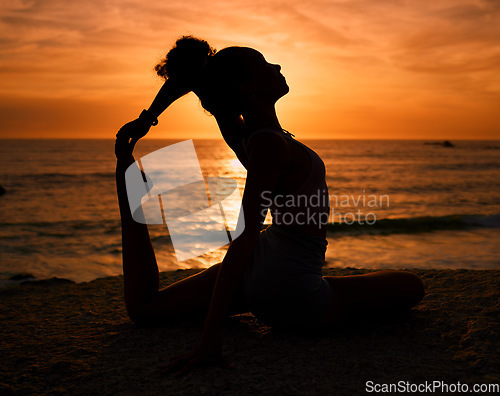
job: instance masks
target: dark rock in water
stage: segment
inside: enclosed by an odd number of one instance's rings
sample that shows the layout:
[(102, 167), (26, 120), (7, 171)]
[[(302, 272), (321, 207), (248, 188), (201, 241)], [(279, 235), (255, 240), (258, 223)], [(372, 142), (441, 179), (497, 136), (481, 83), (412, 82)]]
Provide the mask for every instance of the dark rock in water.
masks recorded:
[(446, 140), (442, 142), (424, 142), (424, 145), (430, 145), (446, 147), (456, 147), (449, 141)]
[(32, 275), (28, 273), (20, 273), (10, 277), (9, 280), (18, 281), (23, 280), (34, 279), (36, 278)]
[(21, 285), (28, 285), (45, 286), (49, 286), (65, 284), (72, 284), (76, 282), (67, 279), (54, 277), (49, 279), (36, 280), (32, 281), (28, 280), (21, 282)]
[(6, 191), (0, 184), (0, 196), (4, 195), (6, 192)]

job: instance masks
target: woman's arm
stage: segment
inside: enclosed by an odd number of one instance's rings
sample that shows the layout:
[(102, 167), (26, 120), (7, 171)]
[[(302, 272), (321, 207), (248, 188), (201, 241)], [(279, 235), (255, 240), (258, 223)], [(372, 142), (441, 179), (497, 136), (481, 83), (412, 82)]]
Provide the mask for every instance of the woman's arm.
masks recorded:
[(287, 151), (284, 139), (280, 135), (263, 133), (250, 138), (248, 144), (249, 157), (247, 178), (242, 203), (244, 217), (245, 221), (244, 230), (240, 236), (232, 242), (221, 265), (213, 294), (210, 308), (204, 328), (204, 337), (217, 337), (232, 296), (247, 266), (257, 242), (267, 211), (267, 200), (263, 198), (264, 192), (274, 190), (280, 176)]
[(202, 338), (193, 352), (178, 359), (169, 369), (176, 369), (181, 368), (179, 375), (183, 374), (193, 367), (206, 360), (215, 353), (219, 345), (222, 326), (228, 308), (237, 286), (245, 271), (257, 242), (259, 234), (267, 212), (266, 200), (262, 197), (264, 191), (274, 191), (288, 154), (286, 141), (279, 135), (262, 133), (250, 138), (248, 143), (249, 151), (248, 174), (242, 203), (245, 222), (245, 228), (242, 234), (232, 242), (221, 265), (214, 289), (208, 314), (205, 323)]
[(165, 82), (157, 94), (147, 112), (155, 119), (171, 104), (176, 100), (181, 97), (190, 92), (192, 89), (186, 88), (181, 85), (174, 79), (171, 78), (165, 81)]
[(191, 89), (186, 88), (174, 79), (168, 79), (163, 85), (157, 94), (148, 110), (143, 110), (138, 118), (124, 125), (116, 136), (126, 136), (133, 139), (133, 144), (148, 133), (150, 128), (158, 123), (157, 118), (162, 112), (176, 100), (191, 91)]

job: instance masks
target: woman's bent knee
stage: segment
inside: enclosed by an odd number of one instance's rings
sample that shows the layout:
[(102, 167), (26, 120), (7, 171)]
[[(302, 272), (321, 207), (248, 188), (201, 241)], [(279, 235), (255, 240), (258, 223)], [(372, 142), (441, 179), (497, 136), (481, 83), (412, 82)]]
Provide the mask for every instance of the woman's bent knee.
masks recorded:
[(134, 323), (139, 326), (144, 326), (148, 322), (144, 313), (140, 312), (140, 310), (136, 308), (135, 309), (127, 308), (127, 312), (130, 319)]
[(134, 324), (140, 327), (153, 327), (167, 325), (174, 323), (174, 321), (170, 318), (160, 318), (156, 316), (144, 312), (129, 314), (129, 317)]
[(148, 327), (153, 326), (158, 324), (159, 320), (158, 316), (153, 315), (149, 312), (143, 307), (138, 304), (134, 305), (136, 306), (131, 307), (127, 307), (127, 312), (130, 319), (133, 322), (137, 325), (143, 327)]

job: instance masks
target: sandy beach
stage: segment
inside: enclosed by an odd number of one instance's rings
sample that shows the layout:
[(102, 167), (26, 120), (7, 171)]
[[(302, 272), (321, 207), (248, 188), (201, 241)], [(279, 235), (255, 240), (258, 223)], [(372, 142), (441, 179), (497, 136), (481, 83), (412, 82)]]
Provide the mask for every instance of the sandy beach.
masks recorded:
[[(426, 285), (427, 295), (410, 315), (387, 323), (372, 323), (315, 337), (275, 334), (269, 328), (259, 325), (251, 313), (228, 318), (224, 332), (224, 352), (232, 365), (230, 369), (219, 367), (199, 368), (181, 378), (160, 375), (160, 370), (172, 357), (191, 350), (201, 334), (201, 323), (183, 323), (172, 327), (138, 328), (127, 317), (122, 297), (122, 277), (111, 277), (83, 283), (60, 280), (29, 282), (0, 290), (0, 395), (17, 394), (218, 394), (328, 394), (345, 395), (364, 394), (367, 380), (379, 385), (404, 381), (415, 384), (435, 381), (472, 385), (500, 383), (500, 371), (498, 334), (500, 314), (500, 285), (498, 271), (446, 270), (416, 270)], [(196, 269), (162, 273), (162, 286), (197, 272)], [(342, 275), (362, 273), (367, 271), (348, 268), (327, 270), (324, 275)]]

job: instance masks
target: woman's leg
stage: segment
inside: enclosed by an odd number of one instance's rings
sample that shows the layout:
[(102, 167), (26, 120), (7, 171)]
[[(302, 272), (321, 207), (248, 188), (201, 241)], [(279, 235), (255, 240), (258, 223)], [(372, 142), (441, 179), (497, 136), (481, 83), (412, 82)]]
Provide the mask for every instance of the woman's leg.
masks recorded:
[(322, 319), (321, 327), (327, 327), (353, 321), (361, 320), (367, 317), (380, 317), (407, 311), (421, 301), (425, 293), (423, 284), (419, 277), (409, 272), (389, 270), (384, 270), (361, 275), (343, 276), (327, 276), (323, 277), (331, 284), (334, 297), (330, 309)]
[[(115, 149), (117, 153), (116, 184), (121, 218), (122, 234), (122, 246), (125, 302), (130, 318), (137, 323), (152, 324), (163, 322), (170, 322), (186, 316), (207, 313), (212, 293), (218, 275), (219, 263), (199, 273), (175, 283), (159, 291), (159, 274), (155, 254), (149, 236), (147, 225), (136, 222), (132, 217), (128, 201), (125, 182), (125, 171), (134, 161), (129, 142), (117, 140)], [(231, 310), (232, 314), (245, 311), (242, 302), (241, 291), (237, 291)]]

